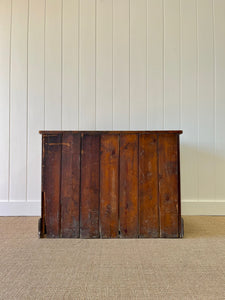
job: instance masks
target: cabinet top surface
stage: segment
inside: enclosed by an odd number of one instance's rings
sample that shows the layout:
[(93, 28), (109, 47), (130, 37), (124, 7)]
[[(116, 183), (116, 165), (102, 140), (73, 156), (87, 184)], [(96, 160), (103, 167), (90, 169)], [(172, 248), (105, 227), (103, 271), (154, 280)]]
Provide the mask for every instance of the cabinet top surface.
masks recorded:
[(171, 130), (147, 131), (115, 131), (93, 130), (84, 130), (74, 131), (70, 130), (66, 131), (62, 130), (42, 130), (38, 132), (41, 134), (47, 135), (50, 134), (58, 134), (69, 133), (73, 133), (92, 134), (133, 134), (131, 133), (136, 134), (181, 134), (184, 132), (181, 130)]

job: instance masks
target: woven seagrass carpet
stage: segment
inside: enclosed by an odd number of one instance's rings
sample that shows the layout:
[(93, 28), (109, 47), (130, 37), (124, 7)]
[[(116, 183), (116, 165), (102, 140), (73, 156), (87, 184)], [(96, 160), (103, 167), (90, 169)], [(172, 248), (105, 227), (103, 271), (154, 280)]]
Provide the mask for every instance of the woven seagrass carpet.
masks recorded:
[(210, 299), (225, 299), (225, 217), (188, 216), (184, 217), (185, 227), (185, 237), (181, 239), (116, 239), (112, 240), (94, 239), (90, 240), (78, 239), (38, 239), (37, 232), (38, 217), (0, 217), (0, 299), (100, 299)]

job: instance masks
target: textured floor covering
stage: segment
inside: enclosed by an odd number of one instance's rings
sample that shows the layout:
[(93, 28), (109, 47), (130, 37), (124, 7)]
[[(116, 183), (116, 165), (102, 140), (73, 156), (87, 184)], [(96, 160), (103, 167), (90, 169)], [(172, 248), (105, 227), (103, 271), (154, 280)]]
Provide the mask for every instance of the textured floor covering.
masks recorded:
[(114, 299), (225, 299), (225, 217), (198, 217), (184, 217), (185, 225), (185, 239), (126, 239), (104, 240), (61, 239), (55, 240), (51, 239), (37, 239), (37, 217), (0, 217), (0, 299)]

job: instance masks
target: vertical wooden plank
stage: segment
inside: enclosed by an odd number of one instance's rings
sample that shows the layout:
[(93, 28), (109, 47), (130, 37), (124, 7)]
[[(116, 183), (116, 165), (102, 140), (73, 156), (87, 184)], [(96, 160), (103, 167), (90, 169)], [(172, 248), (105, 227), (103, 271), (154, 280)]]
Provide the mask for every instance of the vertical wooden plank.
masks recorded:
[(130, 3), (130, 128), (135, 130), (140, 129), (147, 129), (147, 63), (147, 36), (146, 32), (147, 28), (147, 0), (131, 0)]
[(199, 149), (198, 158), (198, 178), (199, 200), (215, 199), (215, 161), (214, 156), (215, 112), (215, 94), (214, 87), (215, 89), (214, 66), (214, 50), (213, 25), (212, 0), (199, 0), (197, 3), (197, 17), (198, 21), (197, 25), (198, 33), (198, 132), (199, 138), (198, 151)]
[(166, 129), (179, 129), (180, 125), (180, 9), (179, 0), (165, 0), (164, 3), (164, 108), (165, 118), (164, 123)]
[(129, 53), (129, 0), (113, 0), (113, 129), (122, 130), (128, 130), (130, 125), (130, 113), (129, 96), (129, 58), (130, 60)]
[(79, 221), (80, 191), (80, 134), (74, 134), (70, 132), (66, 133), (64, 132), (62, 136), (62, 156), (61, 179), (61, 233), (62, 237), (67, 238), (72, 238), (79, 237)]
[(48, 135), (44, 134), (42, 136), (42, 161), (41, 168), (42, 166), (41, 173), (41, 225), (40, 236), (41, 238), (45, 237), (46, 231), (46, 178), (47, 174), (46, 171), (46, 167), (48, 151)]
[(51, 238), (60, 237), (60, 197), (61, 175), (61, 147), (62, 147), (61, 143), (62, 139), (61, 134), (53, 135), (48, 135), (47, 147), (46, 162), (44, 170), (44, 186), (46, 209), (45, 215), (46, 217), (46, 237)]
[(178, 138), (176, 134), (158, 134), (158, 159), (159, 181), (159, 198), (160, 220), (160, 237), (173, 238), (178, 237), (178, 223), (179, 201), (179, 195), (178, 162), (178, 155), (177, 140)]
[(79, 47), (79, 128), (84, 130), (87, 129), (96, 129), (96, 109), (95, 105), (96, 97), (96, 90), (95, 85), (96, 81), (95, 74), (96, 63), (95, 38), (96, 38), (95, 31), (95, 21), (96, 23), (95, 14), (95, 1), (83, 0), (80, 3), (80, 14)]
[(12, 1), (12, 22), (11, 45), (11, 84), (10, 93), (11, 97), (10, 102), (10, 194), (9, 199), (15, 201), (19, 200), (22, 201), (26, 201), (26, 186), (27, 180), (26, 176), (27, 154), (27, 46), (28, 4), (28, 0), (22, 0), (20, 1)]
[(119, 135), (103, 134), (101, 137), (100, 175), (100, 231), (101, 237), (106, 238), (113, 238), (118, 237), (118, 233), (119, 229), (118, 224), (118, 201), (119, 173)]
[(178, 184), (177, 188), (178, 198), (177, 208), (178, 214), (178, 237), (182, 238), (184, 234), (184, 226), (183, 221), (181, 217), (181, 186), (180, 163), (180, 135), (177, 135), (177, 180)]
[(45, 2), (44, 0), (38, 1), (30, 0), (29, 5), (29, 20), (28, 43), (28, 135), (27, 148), (28, 152), (27, 163), (27, 197), (28, 201), (36, 201), (40, 199), (41, 173), (41, 137), (37, 132), (44, 127), (44, 36)]
[(46, 14), (45, 37), (45, 128), (49, 130), (61, 129), (61, 41), (62, 43), (61, 34), (61, 26), (62, 4), (62, 0), (46, 0)]
[(148, 119), (147, 117), (148, 124), (147, 128), (159, 130), (159, 129), (163, 129), (164, 123), (163, 90), (163, 29), (163, 0), (151, 0), (147, 2), (147, 16), (148, 14), (147, 23), (147, 109)]
[(67, 130), (71, 130), (78, 129), (78, 79), (79, 67), (78, 57), (79, 51), (78, 40), (79, 32), (78, 34), (79, 22), (79, 0), (68, 0), (63, 2), (62, 13), (63, 13), (62, 20), (63, 18), (62, 31), (62, 129)]
[(101, 130), (108, 129), (108, 130), (112, 129), (113, 112), (112, 109), (113, 105), (112, 100), (113, 95), (112, 88), (113, 81), (112, 80), (112, 39), (112, 29), (113, 21), (112, 23), (113, 9), (113, 0), (97, 0), (96, 9), (96, 13), (97, 17), (96, 22), (96, 128)]
[(120, 137), (120, 209), (119, 215), (120, 221), (120, 236), (123, 238), (138, 238), (138, 134), (122, 134), (121, 132)]
[(216, 188), (216, 200), (225, 200), (225, 187), (224, 183), (225, 173), (225, 141), (224, 137), (225, 119), (225, 86), (224, 82), (225, 74), (225, 61), (224, 57), (225, 49), (225, 2), (221, 0), (214, 0), (215, 36), (215, 94), (215, 134), (216, 134), (215, 138), (216, 172), (215, 176)]
[(0, 201), (8, 201), (8, 195), (9, 165), (9, 122), (10, 100), (10, 51), (11, 29), (11, 2), (7, 0), (2, 0), (4, 1), (0, 1), (0, 18), (1, 22), (0, 31), (0, 64), (1, 68), (0, 77), (0, 126), (0, 139), (1, 143), (0, 152), (1, 161), (0, 176)]
[[(198, 189), (197, 152), (198, 134), (197, 130), (198, 124), (197, 89), (197, 46), (196, 1), (194, 0), (182, 0), (181, 3), (181, 74), (181, 111), (182, 129), (185, 134), (181, 136), (181, 156), (182, 174), (181, 178), (182, 182), (182, 200), (196, 200), (198, 197)], [(190, 120), (190, 115), (191, 117), (191, 123)]]
[(99, 238), (99, 171), (100, 155), (99, 151), (100, 147), (100, 136), (95, 134), (91, 135), (83, 135), (82, 146), (81, 171), (81, 187), (80, 220), (80, 238)]
[(159, 237), (159, 222), (158, 199), (158, 175), (157, 152), (157, 134), (140, 134), (139, 137), (139, 237)]

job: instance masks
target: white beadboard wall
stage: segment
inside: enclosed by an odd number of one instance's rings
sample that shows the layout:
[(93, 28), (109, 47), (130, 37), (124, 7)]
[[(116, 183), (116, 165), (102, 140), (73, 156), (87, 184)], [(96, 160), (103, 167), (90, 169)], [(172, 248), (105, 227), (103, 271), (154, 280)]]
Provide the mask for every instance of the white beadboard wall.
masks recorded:
[(126, 130), (183, 129), (184, 133), (181, 137), (181, 168), (182, 214), (225, 214), (225, 0), (0, 0), (0, 157), (1, 161), (0, 174), (0, 215), (40, 215), (41, 177), (41, 136), (37, 133), (41, 129), (93, 129)]

